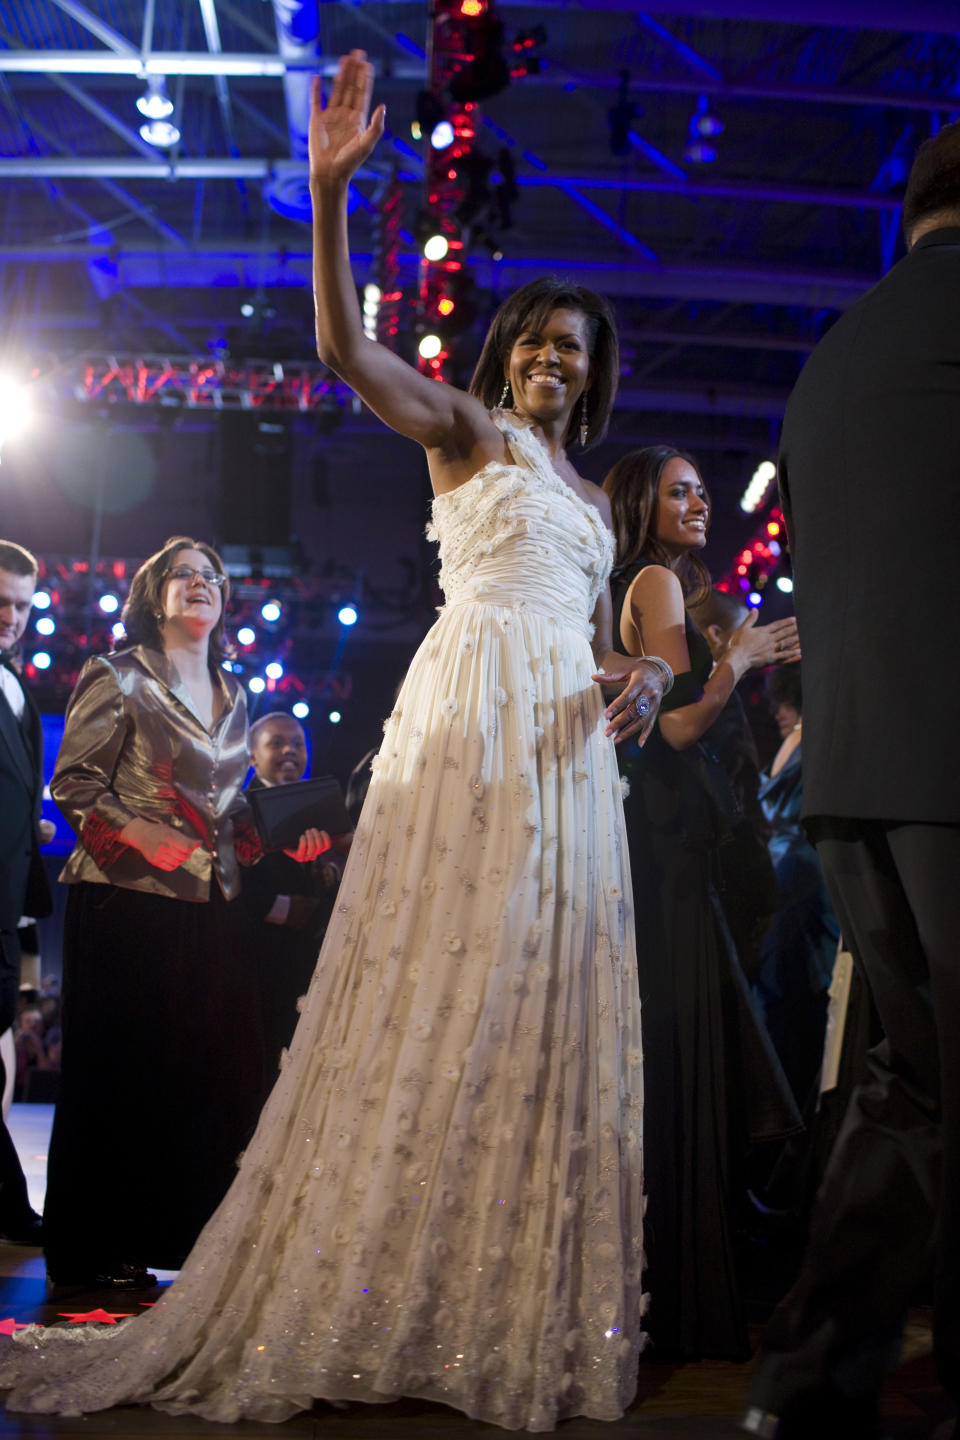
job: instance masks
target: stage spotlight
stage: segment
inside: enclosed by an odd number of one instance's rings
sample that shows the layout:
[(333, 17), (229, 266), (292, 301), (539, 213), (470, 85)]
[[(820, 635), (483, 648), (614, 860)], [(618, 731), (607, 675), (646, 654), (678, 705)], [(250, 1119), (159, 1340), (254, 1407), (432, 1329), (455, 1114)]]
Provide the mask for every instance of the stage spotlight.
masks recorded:
[(432, 334), (428, 334), (423, 337), (418, 346), (418, 351), (421, 357), (425, 359), (432, 359), (438, 356), (443, 348), (443, 343), (439, 336)]
[(758, 466), (740, 502), (740, 509), (746, 513), (753, 513), (759, 508), (766, 496), (770, 486), (776, 475), (776, 466), (772, 461), (764, 460)]
[(100, 610), (105, 614), (114, 614), (120, 609), (120, 601), (118, 596), (111, 592), (106, 592), (100, 596), (98, 603)]
[(436, 150), (444, 150), (454, 143), (455, 135), (453, 126), (449, 120), (444, 119), (433, 128), (430, 139), (432, 147)]
[(261, 607), (260, 613), (263, 620), (268, 623), (275, 623), (281, 618), (282, 610), (281, 604), (273, 599), (264, 603)]
[(254, 644), (256, 640), (256, 633), (250, 626), (243, 626), (238, 629), (236, 638), (239, 644), (243, 646), (249, 646)]
[(691, 118), (689, 127), (691, 136), (696, 135), (709, 138), (714, 137), (722, 133), (724, 128), (723, 122), (709, 111), (706, 95), (700, 95), (694, 114)]
[(792, 593), (794, 587), (794, 583), (792, 578), (788, 576), (781, 576), (777, 578), (776, 584), (779, 591), (787, 594)]
[(305, 701), (298, 701), (292, 707), (292, 715), (299, 720), (304, 720), (310, 715), (310, 707)]
[(746, 598), (747, 605), (752, 608), (756, 608), (760, 606), (762, 602), (762, 598), (758, 591), (751, 591)]
[(692, 164), (709, 164), (717, 159), (717, 149), (702, 140), (691, 140), (684, 149), (683, 157), (686, 162)]
[(449, 243), (446, 237), (441, 234), (434, 234), (429, 237), (425, 243), (423, 249), (424, 258), (432, 262), (440, 262), (448, 255)]
[(332, 710), (328, 716), (330, 723), (335, 724), (339, 724), (342, 718), (341, 714), (342, 713), (336, 710)]
[(44, 670), (49, 669), (52, 663), (52, 659), (49, 653), (44, 651), (38, 651), (33, 654), (32, 659), (32, 663), (38, 670)]
[(174, 105), (166, 93), (166, 82), (164, 76), (147, 76), (147, 90), (136, 100), (136, 108), (148, 120), (164, 120), (173, 113)]
[(34, 593), (33, 602), (34, 609), (45, 610), (49, 608), (52, 602), (49, 592), (43, 590), (39, 590)]
[(266, 683), (262, 677), (253, 676), (248, 683), (248, 687), (251, 692), (255, 694), (260, 694), (266, 689)]
[(276, 661), (268, 663), (265, 667), (265, 673), (268, 678), (276, 681), (282, 678), (284, 672), (282, 663)]
[(351, 602), (342, 606), (338, 611), (337, 617), (340, 624), (346, 627), (354, 626), (358, 619), (358, 612), (356, 608)]
[(35, 628), (38, 634), (45, 636), (49, 636), (55, 632), (56, 627), (54, 619), (49, 616), (42, 616), (35, 621)]
[(182, 136), (178, 127), (168, 120), (151, 120), (141, 126), (139, 132), (142, 139), (147, 143), (161, 149), (169, 149), (176, 145)]
[(463, 17), (472, 19), (477, 18), (483, 14), (487, 7), (486, 0), (461, 0), (460, 9), (460, 13)]
[(116, 621), (111, 628), (111, 634), (114, 640), (118, 642), (125, 638), (126, 634), (125, 627), (122, 621)]

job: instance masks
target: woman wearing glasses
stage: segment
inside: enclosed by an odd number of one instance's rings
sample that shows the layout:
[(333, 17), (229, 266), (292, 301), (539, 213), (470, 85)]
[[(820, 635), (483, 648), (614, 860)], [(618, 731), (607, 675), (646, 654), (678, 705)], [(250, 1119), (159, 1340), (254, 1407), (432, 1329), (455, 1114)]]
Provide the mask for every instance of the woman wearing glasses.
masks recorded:
[[(64, 1039), (62, 1085), (51, 1142), (44, 1231), (48, 1272), (55, 1283), (137, 1288), (151, 1283), (146, 1265), (177, 1269), (229, 1184), (263, 1096), (262, 1055), (254, 971), (243, 934), (238, 861), (255, 859), (260, 850), (241, 788), (248, 766), (245, 692), (221, 666), (225, 651), (224, 610), (230, 588), (218, 554), (203, 543), (179, 536), (139, 567), (124, 611), (125, 649), (87, 661), (69, 705), (51, 792), (79, 837), (61, 879), (70, 886), (64, 933)], [(323, 833), (308, 831), (293, 858), (314, 859), (330, 842)]]

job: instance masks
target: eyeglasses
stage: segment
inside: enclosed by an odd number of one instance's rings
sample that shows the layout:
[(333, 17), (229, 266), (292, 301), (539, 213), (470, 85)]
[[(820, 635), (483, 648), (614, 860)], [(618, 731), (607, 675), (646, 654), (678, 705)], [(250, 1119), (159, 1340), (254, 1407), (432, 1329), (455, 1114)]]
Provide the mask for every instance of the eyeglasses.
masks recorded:
[(196, 576), (207, 584), (219, 589), (225, 584), (226, 576), (210, 568), (197, 569), (186, 565), (179, 565), (165, 572), (167, 578), (189, 582)]

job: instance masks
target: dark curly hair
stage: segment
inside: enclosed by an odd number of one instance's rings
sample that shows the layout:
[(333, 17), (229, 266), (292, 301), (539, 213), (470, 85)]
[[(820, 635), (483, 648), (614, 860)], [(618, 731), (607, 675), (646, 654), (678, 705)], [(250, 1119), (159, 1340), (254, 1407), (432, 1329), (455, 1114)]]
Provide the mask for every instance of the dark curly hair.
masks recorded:
[(902, 208), (902, 224), (906, 241), (910, 244), (914, 228), (923, 221), (942, 216), (945, 224), (960, 224), (960, 121), (955, 121), (922, 143), (917, 150), (909, 175)]
[[(553, 310), (564, 309), (581, 312), (586, 318), (591, 369), (586, 450), (602, 439), (607, 430), (619, 381), (619, 348), (613, 311), (605, 299), (591, 290), (556, 277), (543, 277), (524, 286), (503, 302), (493, 317), (469, 389), (489, 410), (496, 407), (503, 389), (506, 363), (516, 341), (526, 329), (539, 327)], [(577, 435), (579, 416), (572, 414), (563, 438), (564, 446), (569, 445)]]
[[(143, 563), (134, 575), (121, 617), (126, 633), (125, 644), (140, 644), (156, 650), (163, 649), (161, 626), (157, 616), (162, 613), (163, 591), (168, 571), (175, 566), (177, 554), (184, 550), (193, 549), (203, 554), (218, 573), (226, 576), (224, 565), (218, 553), (207, 543), (183, 536), (174, 536), (167, 540), (162, 548)], [(208, 665), (215, 671), (232, 652), (225, 634), (225, 617), (230, 590), (228, 577), (220, 592), (222, 598), (221, 613), (209, 637), (208, 648)]]
[[(616, 547), (616, 566), (621, 571), (644, 556), (675, 571), (679, 579), (688, 605), (696, 604), (710, 594), (711, 577), (703, 561), (691, 554), (682, 556), (676, 563), (657, 541), (654, 534), (660, 482), (665, 466), (675, 458), (690, 464), (703, 484), (698, 464), (690, 454), (667, 444), (631, 450), (615, 464), (604, 479), (603, 488), (610, 500)], [(704, 493), (710, 505), (705, 486)]]

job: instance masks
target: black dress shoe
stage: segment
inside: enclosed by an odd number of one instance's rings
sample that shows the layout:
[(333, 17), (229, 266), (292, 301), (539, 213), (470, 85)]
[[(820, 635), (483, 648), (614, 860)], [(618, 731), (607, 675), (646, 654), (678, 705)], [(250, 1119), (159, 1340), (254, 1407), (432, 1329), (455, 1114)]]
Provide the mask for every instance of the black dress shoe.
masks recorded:
[(41, 1247), (43, 1242), (42, 1219), (40, 1215), (31, 1210), (24, 1215), (7, 1221), (0, 1221), (0, 1244)]
[(48, 1283), (52, 1290), (57, 1291), (64, 1289), (103, 1290), (135, 1290), (150, 1289), (157, 1285), (157, 1276), (141, 1265), (130, 1263), (111, 1263), (100, 1268), (84, 1272), (74, 1271), (58, 1272), (55, 1276), (48, 1268), (47, 1277)]

